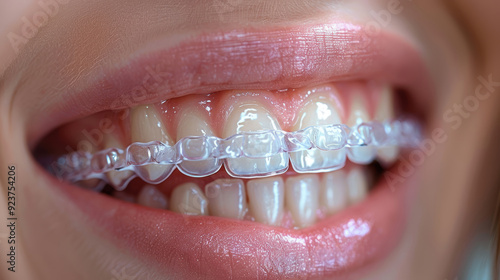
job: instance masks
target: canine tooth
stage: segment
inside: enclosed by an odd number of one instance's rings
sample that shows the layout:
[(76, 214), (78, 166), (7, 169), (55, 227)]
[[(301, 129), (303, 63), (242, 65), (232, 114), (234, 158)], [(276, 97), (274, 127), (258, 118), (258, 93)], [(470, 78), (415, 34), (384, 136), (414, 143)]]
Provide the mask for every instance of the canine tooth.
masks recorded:
[[(156, 111), (151, 105), (144, 105), (133, 108), (131, 112), (131, 134), (132, 142), (141, 142), (160, 141), (167, 144), (172, 145), (172, 141), (168, 135), (165, 128)], [(151, 165), (140, 166), (136, 167), (136, 172), (145, 182), (156, 184), (166, 179), (171, 173), (175, 167), (175, 165), (169, 164), (149, 164)]]
[[(363, 100), (360, 94), (355, 94), (351, 97), (351, 101), (350, 114), (347, 123), (350, 127), (357, 125), (363, 122), (366, 122), (370, 120), (367, 109)], [(355, 163), (362, 164), (367, 164), (373, 161), (376, 155), (376, 148), (372, 146), (368, 146), (364, 147), (357, 147), (347, 148), (347, 154), (350, 160)]]
[[(324, 151), (316, 149), (290, 153), (290, 158), (294, 169), (298, 172), (308, 172), (329, 171), (339, 169), (344, 166), (346, 157), (345, 149), (343, 149), (332, 151)], [(341, 119), (338, 111), (333, 103), (329, 101), (327, 97), (323, 96), (319, 96), (311, 100), (309, 104), (304, 107), (299, 115), (300, 117), (292, 129), (296, 131), (311, 126), (333, 124), (341, 124)]]
[[(177, 142), (184, 137), (193, 136), (214, 136), (213, 132), (209, 125), (204, 118), (195, 113), (191, 111), (185, 111), (178, 124), (177, 129)], [(207, 159), (209, 160), (195, 161), (184, 161), (179, 165), (179, 169), (185, 173), (196, 176), (206, 176), (214, 173), (218, 171), (221, 165), (220, 160), (216, 159)]]
[(295, 226), (301, 228), (314, 224), (316, 217), (316, 212), (319, 206), (319, 179), (317, 174), (309, 174), (307, 175), (302, 175), (287, 177), (285, 184), (285, 202), (286, 206), (291, 213)]
[[(394, 100), (394, 96), (392, 90), (390, 86), (387, 85), (383, 87), (380, 98), (375, 115), (375, 119), (379, 121), (390, 121), (394, 119), (395, 115)], [(377, 158), (379, 162), (385, 166), (389, 166), (393, 164), (396, 160), (399, 154), (399, 146), (387, 146), (377, 148)]]
[(250, 180), (247, 184), (247, 191), (249, 199), (249, 208), (252, 215), (257, 222), (276, 226), (281, 224), (284, 212), (284, 199), (285, 195), (283, 178), (274, 176), (274, 177)]
[(208, 200), (209, 214), (215, 216), (238, 219), (243, 219), (247, 211), (247, 202), (244, 182), (239, 179), (218, 179), (205, 186), (205, 192)]
[(170, 210), (180, 213), (190, 215), (208, 215), (208, 203), (207, 199), (202, 191), (197, 184), (191, 183), (185, 183), (176, 187), (172, 192), (170, 200)]
[(364, 199), (367, 195), (368, 189), (368, 185), (367, 176), (361, 168), (355, 167), (350, 170), (347, 175), (348, 196), (350, 204), (354, 204)]
[(144, 185), (139, 194), (137, 200), (138, 204), (149, 207), (153, 208), (166, 209), (168, 204), (166, 196), (162, 193), (155, 187), (150, 185)]
[[(223, 135), (226, 138), (238, 133), (251, 131), (276, 130), (281, 129), (275, 117), (263, 107), (257, 104), (240, 104), (234, 107), (226, 122)], [(265, 158), (258, 158), (256, 159), (246, 158), (226, 159), (226, 169), (230, 175), (251, 176), (282, 173), (286, 171), (288, 167), (289, 161), (288, 153), (281, 153)]]
[[(113, 170), (106, 173), (107, 178), (109, 183), (115, 190), (120, 191), (124, 189), (127, 185), (131, 179), (133, 179), (134, 172), (129, 170), (121, 171), (117, 171)], [(104, 148), (118, 148), (123, 149), (124, 147), (120, 141), (114, 136), (110, 134), (106, 134), (104, 140)]]
[(330, 215), (335, 213), (343, 209), (347, 206), (348, 201), (347, 192), (347, 184), (345, 171), (341, 170), (325, 173), (321, 181), (320, 188), (319, 202), (321, 206), (325, 209), (327, 214)]

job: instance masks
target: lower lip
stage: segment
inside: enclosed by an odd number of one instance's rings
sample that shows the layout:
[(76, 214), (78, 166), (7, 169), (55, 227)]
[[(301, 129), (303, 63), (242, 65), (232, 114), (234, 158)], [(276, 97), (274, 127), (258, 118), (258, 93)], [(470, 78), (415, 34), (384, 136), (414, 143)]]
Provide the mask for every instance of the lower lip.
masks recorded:
[(99, 228), (106, 231), (105, 237), (119, 247), (129, 249), (139, 258), (147, 260), (167, 275), (185, 279), (197, 278), (212, 279), (226, 278), (230, 274), (234, 279), (253, 278), (280, 279), (285, 278), (298, 278), (349, 277), (355, 274), (362, 273), (367, 266), (381, 260), (396, 247), (400, 240), (406, 224), (410, 189), (408, 179), (403, 185), (389, 186), (383, 176), (367, 198), (362, 203), (349, 208), (306, 229), (296, 230), (267, 226), (259, 223), (202, 216), (184, 216), (170, 211), (148, 208), (135, 204), (126, 203), (111, 197), (84, 190), (60, 181), (40, 169), (40, 176), (44, 176), (56, 186)]

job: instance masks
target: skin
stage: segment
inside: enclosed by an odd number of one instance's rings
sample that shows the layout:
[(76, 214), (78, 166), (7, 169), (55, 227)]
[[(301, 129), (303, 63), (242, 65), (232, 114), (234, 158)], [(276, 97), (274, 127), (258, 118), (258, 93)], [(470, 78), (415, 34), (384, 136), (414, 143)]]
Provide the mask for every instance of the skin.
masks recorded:
[[(7, 38), (9, 32), (20, 32), (23, 16), (30, 16), (41, 9), (34, 0), (0, 3), (0, 142), (1, 214), (7, 207), (7, 166), (15, 165), (17, 169), (17, 214), (20, 218), (17, 236), (18, 271), (14, 274), (7, 271), (2, 260), (0, 275), (7, 275), (7, 279), (71, 279), (77, 274), (96, 279), (111, 279), (126, 265), (129, 272), (146, 273), (157, 278), (156, 268), (113, 246), (98, 236), (98, 230), (78, 215), (70, 215), (65, 211), (72, 206), (61, 203), (60, 195), (53, 191), (47, 180), (30, 176), (36, 166), (25, 144), (30, 121), (43, 113), (43, 104), (72, 97), (61, 93), (69, 85), (78, 88), (88, 83), (87, 75), (100, 67), (109, 67), (122, 62), (144, 41), (166, 38), (166, 47), (182, 41), (186, 36), (229, 26), (265, 26), (304, 22), (320, 22), (328, 17), (348, 14), (362, 22), (374, 21), (368, 12), (386, 9), (388, 1), (340, 1), (334, 5), (328, 1), (229, 1), (220, 9), (210, 1), (194, 1), (156, 0), (139, 3), (134, 1), (72, 1), (60, 6), (60, 10), (36, 36), (20, 46), (17, 52)], [(476, 1), (459, 0), (455, 1), (401, 1), (404, 11), (393, 16), (387, 27), (416, 42), (428, 65), (437, 89), (435, 103), (428, 106), (429, 127), (445, 129), (448, 137), (425, 160), (417, 173), (423, 180), (416, 193), (417, 205), (411, 210), (409, 227), (400, 245), (393, 254), (373, 266), (365, 279), (455, 279), (471, 238), (480, 231), (489, 229), (497, 197), (496, 185), (499, 147), (494, 141), (499, 133), (500, 84), (486, 101), (481, 102), (477, 111), (465, 114), (454, 106), (473, 93), (479, 83), (476, 77), (492, 77), (492, 81), (500, 82), (500, 38), (498, 34), (500, 2), (492, 0)], [(456, 110), (461, 120), (447, 121), (442, 117), (448, 110)], [(2, 238), (0, 242), (0, 252), (3, 257), (7, 252)]]

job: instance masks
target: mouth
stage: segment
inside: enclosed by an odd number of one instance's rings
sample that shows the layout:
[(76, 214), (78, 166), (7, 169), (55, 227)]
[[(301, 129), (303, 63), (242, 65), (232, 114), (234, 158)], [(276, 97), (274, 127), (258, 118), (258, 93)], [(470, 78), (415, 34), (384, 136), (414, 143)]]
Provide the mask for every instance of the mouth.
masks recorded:
[(372, 264), (382, 260), (395, 249), (405, 230), (408, 211), (412, 201), (413, 177), (393, 183), (386, 180), (386, 172), (397, 173), (405, 156), (419, 139), (418, 127), (426, 125), (425, 105), (432, 101), (431, 86), (421, 58), (414, 48), (396, 35), (383, 33), (372, 35), (356, 24), (338, 23), (328, 25), (268, 30), (243, 30), (201, 35), (180, 45), (164, 50), (160, 40), (146, 47), (125, 63), (98, 77), (87, 89), (71, 94), (72, 98), (36, 122), (29, 130), (29, 144), (40, 165), (40, 175), (48, 180), (104, 231), (103, 235), (113, 243), (157, 264), (160, 270), (185, 278), (195, 278), (203, 275), (209, 278), (232, 277), (297, 278), (347, 277), (363, 273)]

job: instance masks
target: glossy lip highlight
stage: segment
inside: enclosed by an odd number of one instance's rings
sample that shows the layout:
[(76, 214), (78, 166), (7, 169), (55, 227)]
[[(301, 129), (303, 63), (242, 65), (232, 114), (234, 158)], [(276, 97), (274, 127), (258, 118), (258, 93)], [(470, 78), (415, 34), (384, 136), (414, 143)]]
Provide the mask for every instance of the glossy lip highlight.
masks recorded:
[(273, 279), (294, 278), (320, 279), (324, 277), (340, 277), (334, 279), (348, 279), (354, 274), (363, 274), (369, 265), (381, 260), (394, 249), (404, 231), (410, 192), (408, 186), (396, 186), (393, 190), (384, 182), (379, 183), (364, 201), (357, 205), (344, 210), (308, 228), (297, 230), (268, 226), (254, 222), (233, 220), (210, 216), (185, 216), (169, 211), (150, 208), (124, 202), (108, 196), (101, 195), (81, 189), (69, 184), (59, 182), (39, 168), (39, 174), (57, 186), (74, 205), (89, 216), (93, 226), (100, 231), (104, 230), (104, 237), (119, 247), (128, 250), (133, 254), (156, 265), (166, 275), (188, 279), (196, 278), (215, 279), (225, 278), (229, 275), (236, 279), (259, 278)]
[(253, 89), (276, 90), (287, 88), (298, 88), (326, 82), (364, 79), (385, 81), (397, 87), (411, 88), (414, 100), (421, 108), (431, 97), (431, 83), (419, 54), (406, 42), (394, 34), (382, 33), (375, 36), (369, 36), (362, 27), (348, 23), (333, 23), (319, 26), (278, 28), (269, 31), (257, 30), (222, 31), (214, 34), (203, 34), (196, 38), (166, 50), (162, 49), (162, 41), (154, 42), (132, 55), (133, 59), (117, 69), (111, 69), (82, 91), (64, 93), (68, 98), (57, 103), (47, 100), (48, 105), (44, 109), (45, 117), (31, 120), (28, 124), (28, 145), (33, 148), (39, 139), (57, 126), (100, 111), (121, 109), (141, 104), (153, 103), (166, 99), (192, 94), (208, 93), (234, 89)]
[[(168, 50), (151, 51), (108, 75), (85, 91), (79, 93), (60, 108), (72, 108), (64, 110), (49, 110), (52, 114), (32, 123), (28, 135), (31, 145), (54, 127), (82, 116), (100, 111), (121, 108), (189, 94), (204, 93), (236, 88), (251, 88), (278, 89), (288, 87), (299, 87), (327, 81), (360, 80), (381, 80), (410, 89), (416, 102), (421, 104), (430, 97), (430, 83), (421, 59), (413, 48), (395, 36), (383, 33), (370, 37), (359, 26), (338, 23), (333, 25), (299, 28), (286, 28), (269, 31), (236, 31), (206, 35)], [(405, 226), (409, 188), (404, 185), (394, 192), (382, 181), (365, 201), (317, 224), (313, 227), (298, 231), (270, 227), (250, 222), (226, 220), (215, 217), (184, 217), (179, 214), (132, 205), (105, 196), (82, 190), (57, 180), (40, 169), (39, 174), (58, 188), (84, 213), (88, 215), (99, 229), (104, 228), (107, 236), (114, 243), (158, 264), (169, 275), (188, 277), (204, 276), (216, 279), (231, 273), (236, 278), (248, 278), (258, 276), (269, 278), (297, 277), (350, 276), (387, 255), (398, 243)], [(130, 90), (143, 82), (145, 76), (154, 79), (153, 65), (160, 65), (155, 73), (164, 73), (170, 82), (168, 89), (149, 92), (143, 99), (134, 101)], [(70, 104), (90, 104), (85, 107)]]

